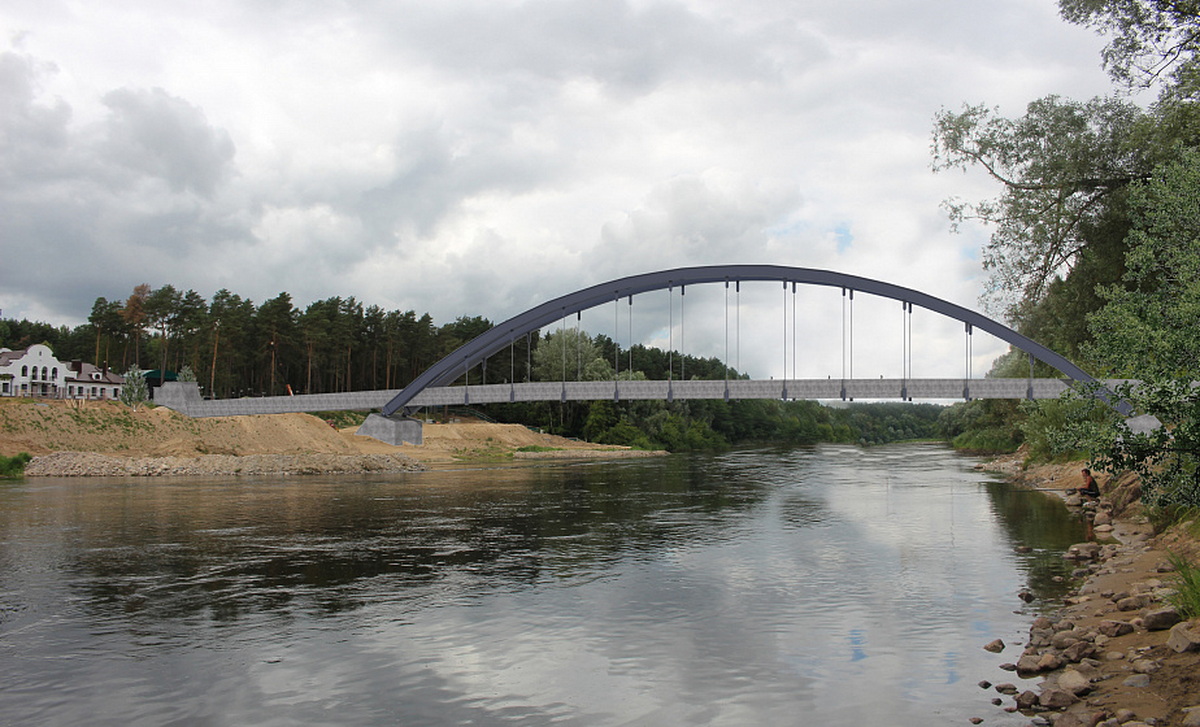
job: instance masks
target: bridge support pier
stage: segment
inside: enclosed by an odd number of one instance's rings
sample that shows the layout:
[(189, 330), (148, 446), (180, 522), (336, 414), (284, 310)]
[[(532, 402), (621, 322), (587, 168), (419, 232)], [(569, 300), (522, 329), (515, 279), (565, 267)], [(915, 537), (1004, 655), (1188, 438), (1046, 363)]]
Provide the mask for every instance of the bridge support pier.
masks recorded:
[(423, 426), (420, 420), (407, 417), (387, 417), (381, 414), (371, 413), (355, 433), (362, 436), (369, 436), (391, 445), (398, 446), (406, 443), (417, 445), (423, 445)]

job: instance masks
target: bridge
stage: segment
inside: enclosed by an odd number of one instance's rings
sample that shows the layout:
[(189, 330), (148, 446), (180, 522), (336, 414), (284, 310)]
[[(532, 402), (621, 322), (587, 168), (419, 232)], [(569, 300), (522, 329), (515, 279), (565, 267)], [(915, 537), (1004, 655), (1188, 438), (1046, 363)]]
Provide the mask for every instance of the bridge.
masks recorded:
[[(195, 385), (169, 384), (159, 389), (155, 402), (194, 417), (341, 410), (382, 410), (380, 415), (371, 415), (360, 432), (389, 441), (420, 441), (420, 422), (410, 417), (421, 407), (538, 401), (737, 399), (893, 399), (1055, 398), (1071, 385), (1095, 379), (1060, 354), (977, 312), (927, 294), (890, 283), (832, 271), (773, 265), (720, 265), (672, 269), (626, 277), (592, 286), (551, 300), (500, 323), (437, 362), (402, 389), (209, 401), (202, 400)], [(729, 290), (739, 293), (744, 282), (780, 282), (784, 295), (784, 377), (776, 379), (673, 380), (674, 366), (667, 381), (621, 380), (620, 346), (613, 361), (613, 379), (605, 381), (566, 381), (540, 381), (497, 384), (469, 385), (470, 372), (532, 333), (596, 307), (614, 306), (614, 343), (618, 337), (622, 300), (631, 312), (635, 296), (652, 291), (679, 291), (682, 329), (683, 296), (689, 286), (717, 284), (725, 288), (726, 345), (728, 349)], [(793, 330), (795, 325), (795, 295), (797, 286), (822, 286), (842, 289), (843, 359), (841, 377), (821, 379), (787, 378), (787, 292), (791, 289)], [(853, 304), (856, 291), (900, 302), (904, 316), (904, 376), (890, 379), (853, 378)], [(914, 305), (962, 323), (967, 354), (962, 378), (921, 379), (911, 377), (911, 317)], [(977, 328), (1028, 354), (1030, 375), (1023, 379), (973, 378), (970, 369), (971, 337)], [(1035, 359), (1064, 374), (1062, 378), (1033, 378)], [(1124, 415), (1131, 414), (1128, 404), (1120, 400), (1113, 405)], [(1101, 382), (1111, 391), (1120, 381)], [(793, 371), (795, 367), (795, 336), (793, 332)], [(462, 377), (464, 385), (452, 385)]]

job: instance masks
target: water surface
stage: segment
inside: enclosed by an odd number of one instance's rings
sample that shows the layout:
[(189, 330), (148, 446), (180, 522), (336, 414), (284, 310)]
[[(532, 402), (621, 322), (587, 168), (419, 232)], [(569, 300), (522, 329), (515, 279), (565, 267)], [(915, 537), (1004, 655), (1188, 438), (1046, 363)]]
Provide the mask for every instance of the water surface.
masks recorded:
[(837, 446), (616, 462), (474, 469), (362, 478), (26, 480), (0, 486), (0, 724), (187, 725), (546, 725), (953, 724), (979, 715), (995, 726), (1025, 723), (992, 707), (978, 680), (1013, 681), (997, 664), (1017, 654), (991, 655), (979, 647), (996, 637), (1019, 643), (1031, 617), (1016, 593), (1030, 584), (1044, 600), (1061, 596), (1062, 549), (1082, 538), (1081, 525), (1060, 505), (1037, 493), (1014, 490), (947, 449), (928, 444), (864, 448)]

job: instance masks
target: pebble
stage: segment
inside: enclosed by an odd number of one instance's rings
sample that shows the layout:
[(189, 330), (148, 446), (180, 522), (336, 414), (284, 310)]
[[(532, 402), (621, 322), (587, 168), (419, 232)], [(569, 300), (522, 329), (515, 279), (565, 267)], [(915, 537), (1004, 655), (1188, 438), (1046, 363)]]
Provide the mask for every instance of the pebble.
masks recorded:
[(1123, 685), (1135, 688), (1144, 688), (1149, 686), (1150, 682), (1150, 675), (1142, 673), (1144, 674), (1135, 674), (1128, 677), (1122, 682)]

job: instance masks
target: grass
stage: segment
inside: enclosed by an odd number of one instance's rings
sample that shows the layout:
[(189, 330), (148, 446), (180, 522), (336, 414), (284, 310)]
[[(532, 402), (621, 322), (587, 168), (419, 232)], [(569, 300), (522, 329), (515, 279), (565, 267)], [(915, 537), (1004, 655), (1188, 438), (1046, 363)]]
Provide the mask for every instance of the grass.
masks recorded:
[(1200, 617), (1200, 567), (1175, 553), (1168, 553), (1168, 560), (1174, 566), (1176, 573), (1173, 585), (1176, 591), (1167, 598), (1182, 618), (1189, 619)]
[(26, 464), (32, 459), (31, 455), (25, 452), (22, 452), (12, 457), (0, 456), (0, 477), (16, 477), (22, 475)]
[(519, 452), (539, 452), (562, 451), (562, 448), (537, 445), (527, 445), (519, 447), (514, 451)]
[(326, 411), (322, 412), (313, 412), (313, 415), (326, 421), (332, 422), (335, 427), (339, 429), (351, 427), (360, 426), (366, 419), (368, 412), (356, 411)]

